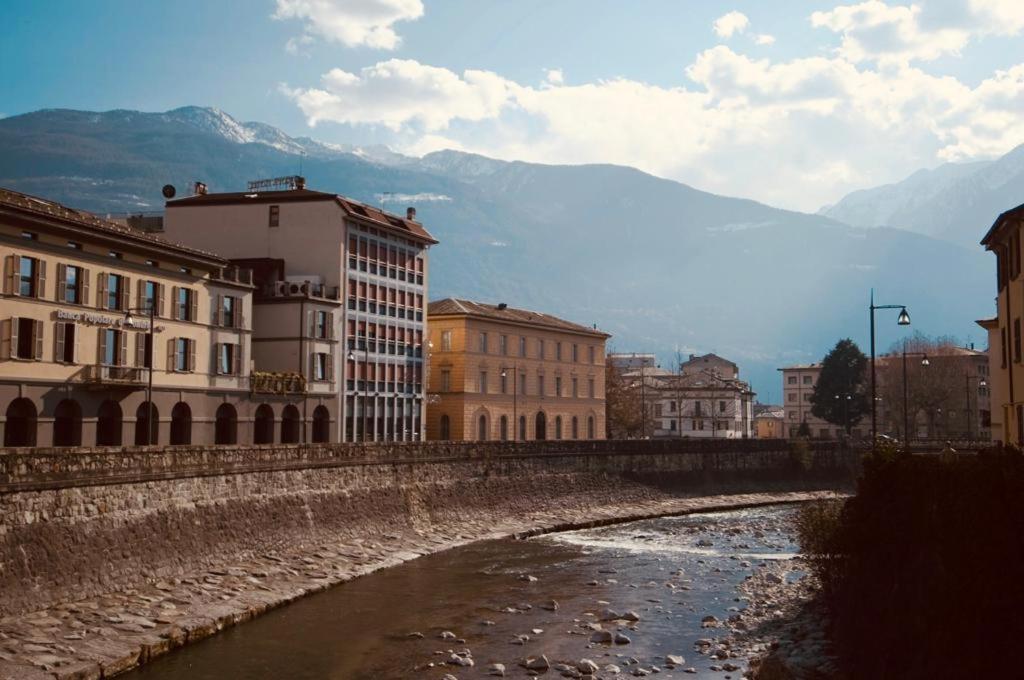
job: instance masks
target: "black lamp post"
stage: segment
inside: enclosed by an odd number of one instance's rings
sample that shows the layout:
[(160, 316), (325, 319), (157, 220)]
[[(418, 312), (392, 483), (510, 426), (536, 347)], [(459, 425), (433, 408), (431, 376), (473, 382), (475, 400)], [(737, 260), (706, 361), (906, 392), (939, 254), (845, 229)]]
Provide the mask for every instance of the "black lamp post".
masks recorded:
[(910, 433), (909, 428), (910, 419), (909, 418), (908, 385), (908, 373), (907, 356), (922, 356), (921, 365), (927, 367), (930, 363), (926, 353), (908, 353), (906, 340), (905, 339), (903, 344), (902, 361), (903, 395), (904, 421), (904, 446), (906, 451), (910, 452), (909, 437)]
[(870, 339), (871, 361), (871, 411), (872, 433), (872, 446), (874, 446), (877, 439), (877, 416), (876, 393), (876, 348), (875, 325), (875, 311), (879, 309), (900, 309), (897, 324), (903, 326), (910, 325), (910, 318), (905, 305), (875, 305), (873, 292), (872, 288), (869, 307), (870, 315)]
[(842, 398), (844, 419), (844, 433), (849, 437), (849, 423), (848, 412), (849, 404), (852, 399), (852, 395), (846, 393), (841, 395), (839, 394), (835, 395), (835, 400), (841, 400)]
[(966, 409), (965, 416), (967, 424), (967, 436), (969, 441), (972, 436), (971, 416), (970, 405), (970, 383), (973, 378), (979, 380), (979, 388), (987, 386), (986, 380), (981, 376), (973, 376), (968, 373), (965, 373), (965, 384), (966, 388), (965, 392), (966, 400)]
[(147, 349), (146, 356), (148, 368), (147, 395), (148, 414), (147, 419), (147, 435), (146, 444), (151, 445), (155, 443), (154, 422), (154, 405), (152, 399), (154, 351), (154, 336), (155, 300), (151, 300), (145, 308), (130, 308), (126, 310), (125, 325), (131, 327), (136, 323), (131, 313), (144, 313), (148, 316), (149, 326), (147, 332)]

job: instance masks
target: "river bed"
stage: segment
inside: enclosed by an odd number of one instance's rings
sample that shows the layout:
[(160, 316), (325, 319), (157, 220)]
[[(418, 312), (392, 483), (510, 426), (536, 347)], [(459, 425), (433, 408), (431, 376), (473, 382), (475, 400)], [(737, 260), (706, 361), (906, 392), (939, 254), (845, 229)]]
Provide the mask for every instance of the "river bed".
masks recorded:
[[(747, 661), (742, 650), (719, 660), (706, 653), (730, 634), (721, 624), (747, 607), (738, 586), (762, 564), (793, 559), (797, 550), (791, 531), (792, 505), (661, 518), (520, 540), (508, 539), (480, 542), (422, 558), (366, 576), (289, 605), (163, 657), (122, 677), (131, 680), (222, 680), (226, 678), (314, 680), (390, 679), (419, 678), (439, 680), (448, 675), (461, 679), (489, 677), (490, 664), (504, 664), (506, 677), (562, 677), (558, 664), (577, 666), (581, 659), (591, 659), (598, 668), (597, 677), (631, 676), (740, 678)], [(519, 662), (544, 655), (552, 668), (527, 671)], [(590, 641), (598, 629), (620, 636), (620, 644)], [(803, 575), (793, 568), (785, 577), (798, 580)], [(458, 659), (472, 659), (473, 666), (454, 665)], [(684, 658), (671, 669), (668, 655)]]

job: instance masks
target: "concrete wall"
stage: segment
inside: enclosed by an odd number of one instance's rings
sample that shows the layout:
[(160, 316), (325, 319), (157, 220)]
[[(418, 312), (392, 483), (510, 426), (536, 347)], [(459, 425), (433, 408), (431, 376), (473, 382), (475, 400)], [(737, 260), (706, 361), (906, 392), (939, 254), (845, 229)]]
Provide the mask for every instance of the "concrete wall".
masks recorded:
[(0, 453), (0, 615), (29, 611), (72, 598), (78, 599), (211, 567), (226, 560), (344, 535), (377, 535), (388, 530), (462, 518), (501, 517), (547, 505), (555, 508), (567, 497), (612, 498), (625, 484), (689, 495), (728, 491), (829, 488), (851, 479), (850, 452), (824, 445), (799, 463), (785, 442), (580, 441), (468, 444), (437, 442), (404, 444), (138, 449), (10, 450)]

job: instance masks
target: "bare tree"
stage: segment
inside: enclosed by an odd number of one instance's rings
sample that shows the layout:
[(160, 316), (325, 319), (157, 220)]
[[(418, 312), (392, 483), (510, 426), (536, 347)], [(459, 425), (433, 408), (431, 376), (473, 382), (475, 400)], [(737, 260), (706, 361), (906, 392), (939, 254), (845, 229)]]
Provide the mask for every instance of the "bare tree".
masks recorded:
[[(922, 418), (926, 429), (926, 438), (938, 438), (959, 435), (964, 428), (965, 400), (965, 358), (960, 352), (955, 338), (944, 336), (931, 338), (920, 333), (916, 333), (905, 340), (907, 356), (906, 366), (907, 404), (911, 438), (917, 436)], [(904, 436), (905, 426), (903, 361), (904, 341), (893, 343), (888, 354), (879, 358), (877, 366), (881, 412), (886, 419), (887, 430)]]

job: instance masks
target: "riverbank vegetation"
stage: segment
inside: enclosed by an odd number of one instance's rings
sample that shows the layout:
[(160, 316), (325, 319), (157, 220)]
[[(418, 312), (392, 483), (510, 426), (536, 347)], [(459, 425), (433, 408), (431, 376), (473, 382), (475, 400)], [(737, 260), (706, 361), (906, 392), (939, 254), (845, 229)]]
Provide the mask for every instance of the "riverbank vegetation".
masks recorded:
[(830, 612), (832, 640), (849, 677), (891, 678), (1001, 677), (1018, 674), (1012, 652), (1024, 634), (1021, 611), (1024, 600), (1024, 582), (1019, 573), (1024, 560), (1024, 458), (1017, 451), (995, 450), (978, 455), (941, 459), (937, 456), (905, 456), (891, 450), (872, 453), (865, 460), (857, 495), (846, 501), (809, 505), (800, 512), (797, 528), (802, 547), (822, 585), (822, 596)]

